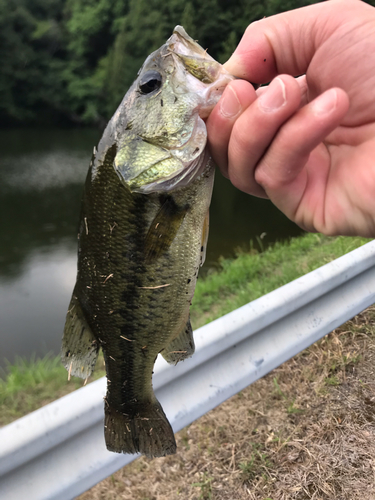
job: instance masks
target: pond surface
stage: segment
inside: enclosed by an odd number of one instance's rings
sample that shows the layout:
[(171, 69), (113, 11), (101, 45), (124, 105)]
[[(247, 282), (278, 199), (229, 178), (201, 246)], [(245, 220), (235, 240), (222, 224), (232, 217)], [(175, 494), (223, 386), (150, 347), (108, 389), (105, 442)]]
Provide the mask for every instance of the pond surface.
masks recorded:
[[(67, 308), (75, 281), (76, 269), (76, 240), (82, 190), (93, 147), (99, 141), (101, 133), (97, 130), (78, 129), (70, 130), (51, 130), (24, 130), (0, 131), (1, 156), (0, 161), (0, 366), (4, 366), (4, 358), (12, 362), (17, 355), (29, 358), (32, 353), (41, 356), (49, 352), (58, 353)], [(261, 235), (264, 246), (276, 241), (300, 234), (301, 230), (280, 213), (269, 201), (251, 197), (237, 190), (217, 172), (210, 214), (210, 232), (206, 262), (203, 271), (215, 266), (220, 256), (231, 257), (239, 247), (246, 248)]]

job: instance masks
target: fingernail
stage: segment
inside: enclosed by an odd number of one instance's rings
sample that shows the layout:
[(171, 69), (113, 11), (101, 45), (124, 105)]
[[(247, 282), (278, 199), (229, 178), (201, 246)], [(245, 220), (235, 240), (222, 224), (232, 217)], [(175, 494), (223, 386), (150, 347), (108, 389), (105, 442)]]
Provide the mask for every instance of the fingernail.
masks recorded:
[(311, 103), (312, 106), (312, 110), (315, 115), (321, 115), (328, 114), (333, 111), (336, 107), (337, 103), (337, 93), (335, 89), (330, 89), (318, 97)]
[(275, 111), (283, 106), (286, 102), (286, 91), (284, 82), (278, 77), (272, 81), (267, 90), (267, 91), (258, 98), (258, 104), (261, 109), (266, 112), (271, 112)]
[(231, 74), (239, 78), (247, 79), (246, 77), (247, 73), (246, 69), (244, 66), (243, 59), (241, 56), (237, 55), (236, 50), (225, 64), (224, 62), (224, 68)]
[(224, 117), (231, 118), (235, 116), (240, 113), (241, 109), (241, 105), (235, 92), (230, 86), (228, 86), (219, 102), (220, 104), (220, 109), (221, 113)]

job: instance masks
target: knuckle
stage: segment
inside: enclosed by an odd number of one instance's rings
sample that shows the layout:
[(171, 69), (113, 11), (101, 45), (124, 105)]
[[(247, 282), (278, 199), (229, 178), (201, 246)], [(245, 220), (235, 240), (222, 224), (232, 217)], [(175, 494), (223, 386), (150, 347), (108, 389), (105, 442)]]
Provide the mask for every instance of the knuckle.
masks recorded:
[(267, 191), (272, 191), (277, 190), (280, 186), (278, 179), (274, 176), (270, 175), (270, 169), (264, 161), (256, 170), (254, 175), (255, 181)]
[(243, 126), (238, 122), (237, 121), (234, 125), (233, 130), (233, 135), (235, 138), (236, 144), (238, 149), (240, 150), (247, 151), (251, 145), (251, 143), (252, 143), (250, 134), (248, 128)]
[(232, 183), (234, 187), (245, 192), (250, 193), (251, 189), (251, 183), (248, 178), (247, 178), (242, 175), (238, 175), (237, 170), (231, 165), (229, 165), (228, 173), (230, 182)]

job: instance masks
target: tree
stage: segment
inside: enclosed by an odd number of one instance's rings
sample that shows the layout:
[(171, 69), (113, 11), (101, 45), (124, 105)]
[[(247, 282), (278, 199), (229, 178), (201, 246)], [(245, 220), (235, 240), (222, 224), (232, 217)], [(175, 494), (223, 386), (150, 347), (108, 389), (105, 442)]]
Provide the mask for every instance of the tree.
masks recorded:
[(44, 121), (51, 116), (51, 109), (58, 109), (63, 95), (61, 80), (58, 75), (60, 71), (64, 52), (63, 44), (63, 35), (60, 23), (60, 16), (62, 9), (62, 0), (0, 0), (0, 64), (1, 68), (0, 77), (0, 122), (11, 123), (18, 121)]
[[(175, 24), (182, 24), (190, 35), (209, 51), (210, 55), (222, 62), (228, 59), (234, 50), (247, 26), (252, 22), (261, 18), (316, 2), (310, 0), (188, 0), (184, 3), (180, 0), (0, 0), (0, 125), (55, 122), (60, 124), (62, 119), (71, 123), (92, 124), (102, 124), (108, 120), (115, 110), (148, 54), (162, 45), (171, 34)], [(370, 5), (375, 5), (375, 0), (369, 0)]]

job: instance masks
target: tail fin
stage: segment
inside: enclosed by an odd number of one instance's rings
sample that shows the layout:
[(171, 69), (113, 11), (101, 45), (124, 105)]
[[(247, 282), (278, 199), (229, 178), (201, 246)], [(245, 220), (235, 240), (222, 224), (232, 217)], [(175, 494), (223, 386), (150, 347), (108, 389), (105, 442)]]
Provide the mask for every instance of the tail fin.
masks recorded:
[(110, 406), (107, 399), (105, 403), (105, 438), (107, 449), (114, 452), (134, 454), (139, 452), (150, 458), (165, 456), (176, 453), (176, 444), (173, 431), (159, 402), (156, 399), (148, 404), (138, 405), (131, 414), (122, 413)]

